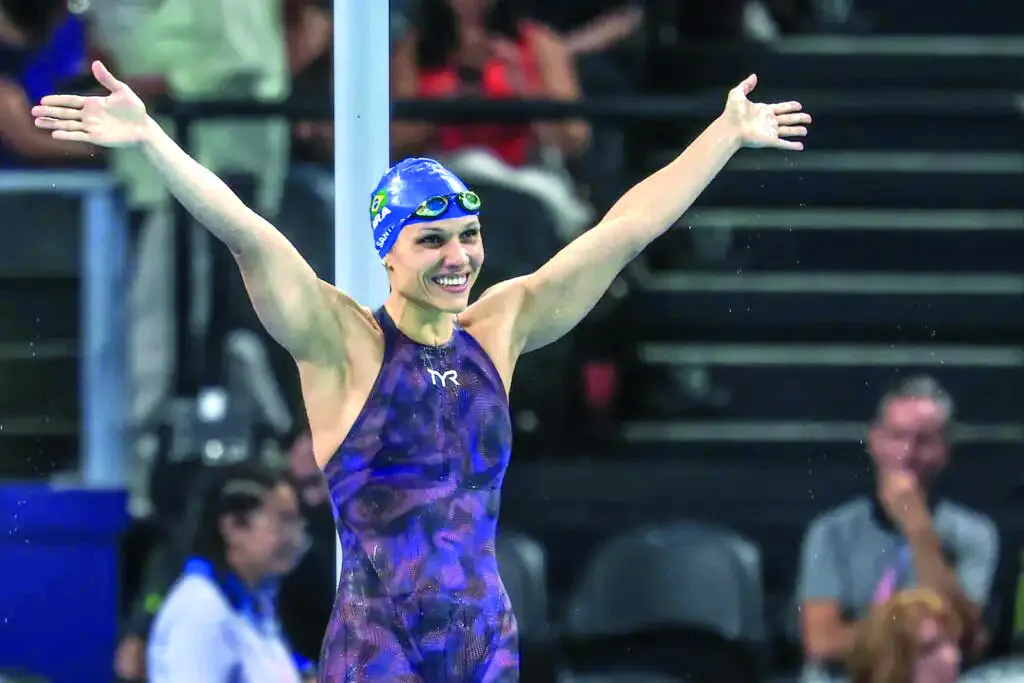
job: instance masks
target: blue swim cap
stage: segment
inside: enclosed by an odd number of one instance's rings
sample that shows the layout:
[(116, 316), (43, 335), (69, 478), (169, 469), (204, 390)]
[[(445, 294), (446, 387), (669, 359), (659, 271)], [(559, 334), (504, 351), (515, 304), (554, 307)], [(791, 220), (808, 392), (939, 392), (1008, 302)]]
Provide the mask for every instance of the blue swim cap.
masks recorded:
[(434, 197), (451, 198), (469, 190), (463, 181), (437, 161), (429, 158), (410, 158), (397, 163), (384, 174), (371, 196), (370, 207), (370, 218), (375, 248), (382, 259), (392, 248), (402, 228), (408, 224), (463, 216), (478, 215), (479, 211), (468, 211), (457, 202), (450, 202), (448, 210), (441, 216), (422, 218), (415, 216), (416, 209), (424, 202)]

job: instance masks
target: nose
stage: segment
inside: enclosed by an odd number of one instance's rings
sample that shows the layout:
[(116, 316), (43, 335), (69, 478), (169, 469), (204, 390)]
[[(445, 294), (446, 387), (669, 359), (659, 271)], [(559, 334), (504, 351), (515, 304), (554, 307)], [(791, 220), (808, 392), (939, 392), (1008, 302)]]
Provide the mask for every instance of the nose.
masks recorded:
[(447, 268), (453, 269), (463, 267), (469, 263), (468, 254), (464, 246), (460, 242), (454, 241), (447, 244), (443, 252), (443, 265)]

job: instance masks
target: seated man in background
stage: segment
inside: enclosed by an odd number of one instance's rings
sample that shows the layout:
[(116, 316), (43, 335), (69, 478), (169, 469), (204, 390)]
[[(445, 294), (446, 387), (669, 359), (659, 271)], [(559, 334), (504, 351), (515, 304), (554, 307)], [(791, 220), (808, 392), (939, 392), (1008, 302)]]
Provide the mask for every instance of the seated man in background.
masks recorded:
[(815, 519), (804, 539), (798, 588), (805, 659), (804, 681), (827, 680), (841, 671), (840, 663), (848, 656), (854, 643), (857, 621), (864, 618), (873, 605), (885, 603), (899, 590), (917, 586), (931, 589), (950, 605), (963, 627), (961, 643), (966, 656), (980, 654), (988, 639), (981, 615), (988, 601), (998, 559), (998, 534), (994, 524), (988, 517), (932, 495), (932, 483), (948, 462), (948, 433), (954, 410), (952, 399), (934, 379), (927, 377), (909, 378), (882, 398), (868, 434), (868, 451), (874, 464), (876, 484), (874, 494), (855, 499)]

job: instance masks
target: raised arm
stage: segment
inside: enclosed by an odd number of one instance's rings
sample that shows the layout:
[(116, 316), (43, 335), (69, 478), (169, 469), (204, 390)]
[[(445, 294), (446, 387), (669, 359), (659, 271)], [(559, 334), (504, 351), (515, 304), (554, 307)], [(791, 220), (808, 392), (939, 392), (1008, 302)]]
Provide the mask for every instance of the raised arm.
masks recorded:
[(740, 147), (770, 147), (799, 151), (803, 144), (783, 138), (807, 135), (805, 126), (811, 119), (796, 101), (769, 105), (749, 102), (747, 96), (757, 84), (756, 76), (750, 76), (730, 92), (724, 112), (676, 159), (629, 190), (596, 226), (573, 241), (533, 274), (496, 286), (494, 295), (504, 299), (501, 307), (515, 316), (512, 326), (513, 344), (523, 351), (537, 349), (556, 340), (571, 330), (591, 310), (623, 268), (654, 240), (676, 222)]
[(149, 117), (141, 100), (123, 83), (114, 78), (101, 63), (95, 62), (92, 67), (97, 80), (111, 92), (108, 97), (86, 97), (74, 95), (49, 95), (32, 111), (37, 127), (52, 131), (53, 138), (110, 147), (136, 146), (157, 169), (171, 192), (199, 222), (228, 247), (235, 257), (258, 316), (270, 334), (300, 362), (338, 362), (337, 345), (340, 339), (330, 297), (336, 296), (332, 287), (321, 281), (283, 234), (250, 209), (215, 175), (190, 157)]

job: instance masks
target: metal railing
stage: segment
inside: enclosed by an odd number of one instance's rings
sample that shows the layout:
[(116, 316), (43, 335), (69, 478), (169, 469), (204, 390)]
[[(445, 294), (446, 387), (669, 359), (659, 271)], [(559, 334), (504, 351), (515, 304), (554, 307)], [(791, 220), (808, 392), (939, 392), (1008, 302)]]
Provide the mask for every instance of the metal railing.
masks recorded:
[(127, 428), (128, 404), (127, 351), (128, 235), (126, 216), (113, 179), (101, 171), (0, 171), (0, 193), (59, 194), (81, 199), (81, 235), (80, 340), (80, 397), (82, 404), (82, 438), (80, 442), (80, 465), (83, 482), (90, 487), (118, 487), (124, 484), (127, 471)]

